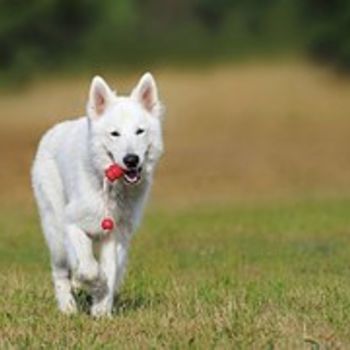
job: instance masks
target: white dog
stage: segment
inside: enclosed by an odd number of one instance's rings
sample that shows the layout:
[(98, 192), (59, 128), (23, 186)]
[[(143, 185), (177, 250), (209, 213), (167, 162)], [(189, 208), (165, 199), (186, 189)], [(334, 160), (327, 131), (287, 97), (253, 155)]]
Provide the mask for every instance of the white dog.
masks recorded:
[[(158, 97), (156, 84), (151, 74), (145, 73), (129, 97), (120, 97), (115, 94), (101, 77), (95, 77), (92, 82), (87, 107), (87, 116), (58, 124), (44, 135), (39, 145), (32, 169), (32, 181), (45, 237), (50, 250), (53, 279), (58, 306), (61, 311), (68, 314), (74, 313), (78, 310), (72, 291), (75, 284), (87, 287), (93, 296), (92, 315), (97, 316), (111, 315), (114, 295), (118, 290), (124, 273), (131, 237), (141, 218), (144, 204), (148, 194), (156, 164), (163, 151), (162, 130), (162, 107)], [(107, 180), (105, 172), (111, 164), (117, 164), (122, 171), (122, 177), (113, 182)], [(110, 220), (108, 229), (102, 229), (101, 223), (107, 216)], [(94, 255), (94, 241), (99, 241), (98, 260)]]

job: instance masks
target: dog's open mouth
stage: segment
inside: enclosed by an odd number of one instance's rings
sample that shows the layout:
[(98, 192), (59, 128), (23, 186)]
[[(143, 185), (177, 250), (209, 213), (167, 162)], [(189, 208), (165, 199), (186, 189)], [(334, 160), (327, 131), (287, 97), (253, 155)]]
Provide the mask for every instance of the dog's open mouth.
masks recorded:
[(141, 168), (129, 169), (125, 170), (123, 177), (126, 183), (133, 185), (138, 184), (141, 180), (141, 176), (142, 168), (140, 167)]

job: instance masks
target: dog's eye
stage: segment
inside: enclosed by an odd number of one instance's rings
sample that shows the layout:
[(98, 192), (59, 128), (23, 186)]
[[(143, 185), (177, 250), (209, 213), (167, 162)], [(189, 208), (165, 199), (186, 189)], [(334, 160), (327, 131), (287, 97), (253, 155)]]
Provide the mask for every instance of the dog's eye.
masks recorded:
[(139, 128), (138, 130), (137, 128), (136, 135), (138, 135), (142, 134), (146, 131), (143, 129)]
[(117, 131), (113, 131), (109, 134), (111, 134), (111, 136), (115, 137), (119, 137), (120, 135), (121, 134)]

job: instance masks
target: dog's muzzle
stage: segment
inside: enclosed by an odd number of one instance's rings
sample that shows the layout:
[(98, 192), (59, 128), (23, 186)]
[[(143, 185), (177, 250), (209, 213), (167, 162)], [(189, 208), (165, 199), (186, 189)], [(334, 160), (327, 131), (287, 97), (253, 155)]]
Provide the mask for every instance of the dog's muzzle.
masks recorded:
[[(142, 167), (140, 166), (138, 167), (132, 167), (125, 169), (124, 167), (124, 171), (123, 178), (124, 182), (130, 185), (134, 185), (139, 184), (142, 178)], [(111, 151), (109, 151), (106, 146), (105, 148), (106, 152), (112, 163), (115, 163), (115, 159)]]
[(123, 178), (125, 182), (131, 185), (133, 185), (137, 184), (141, 181), (142, 175), (142, 167), (137, 167), (139, 168), (126, 169), (124, 172)]

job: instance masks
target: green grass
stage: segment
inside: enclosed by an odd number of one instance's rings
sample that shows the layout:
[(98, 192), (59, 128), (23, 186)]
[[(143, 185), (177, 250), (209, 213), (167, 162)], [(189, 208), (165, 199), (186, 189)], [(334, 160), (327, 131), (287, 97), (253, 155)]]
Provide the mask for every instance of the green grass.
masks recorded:
[(146, 216), (143, 227), (133, 242), (128, 273), (112, 320), (93, 320), (85, 313), (72, 317), (61, 316), (56, 310), (50, 276), (47, 250), (39, 230), (35, 212), (4, 210), (0, 218), (1, 241), (0, 252), (0, 348), (36, 349), (41, 348), (107, 349), (174, 348), (308, 349), (348, 347), (350, 336), (350, 201), (345, 200), (295, 202), (283, 204), (211, 206), (188, 209), (152, 209)]

